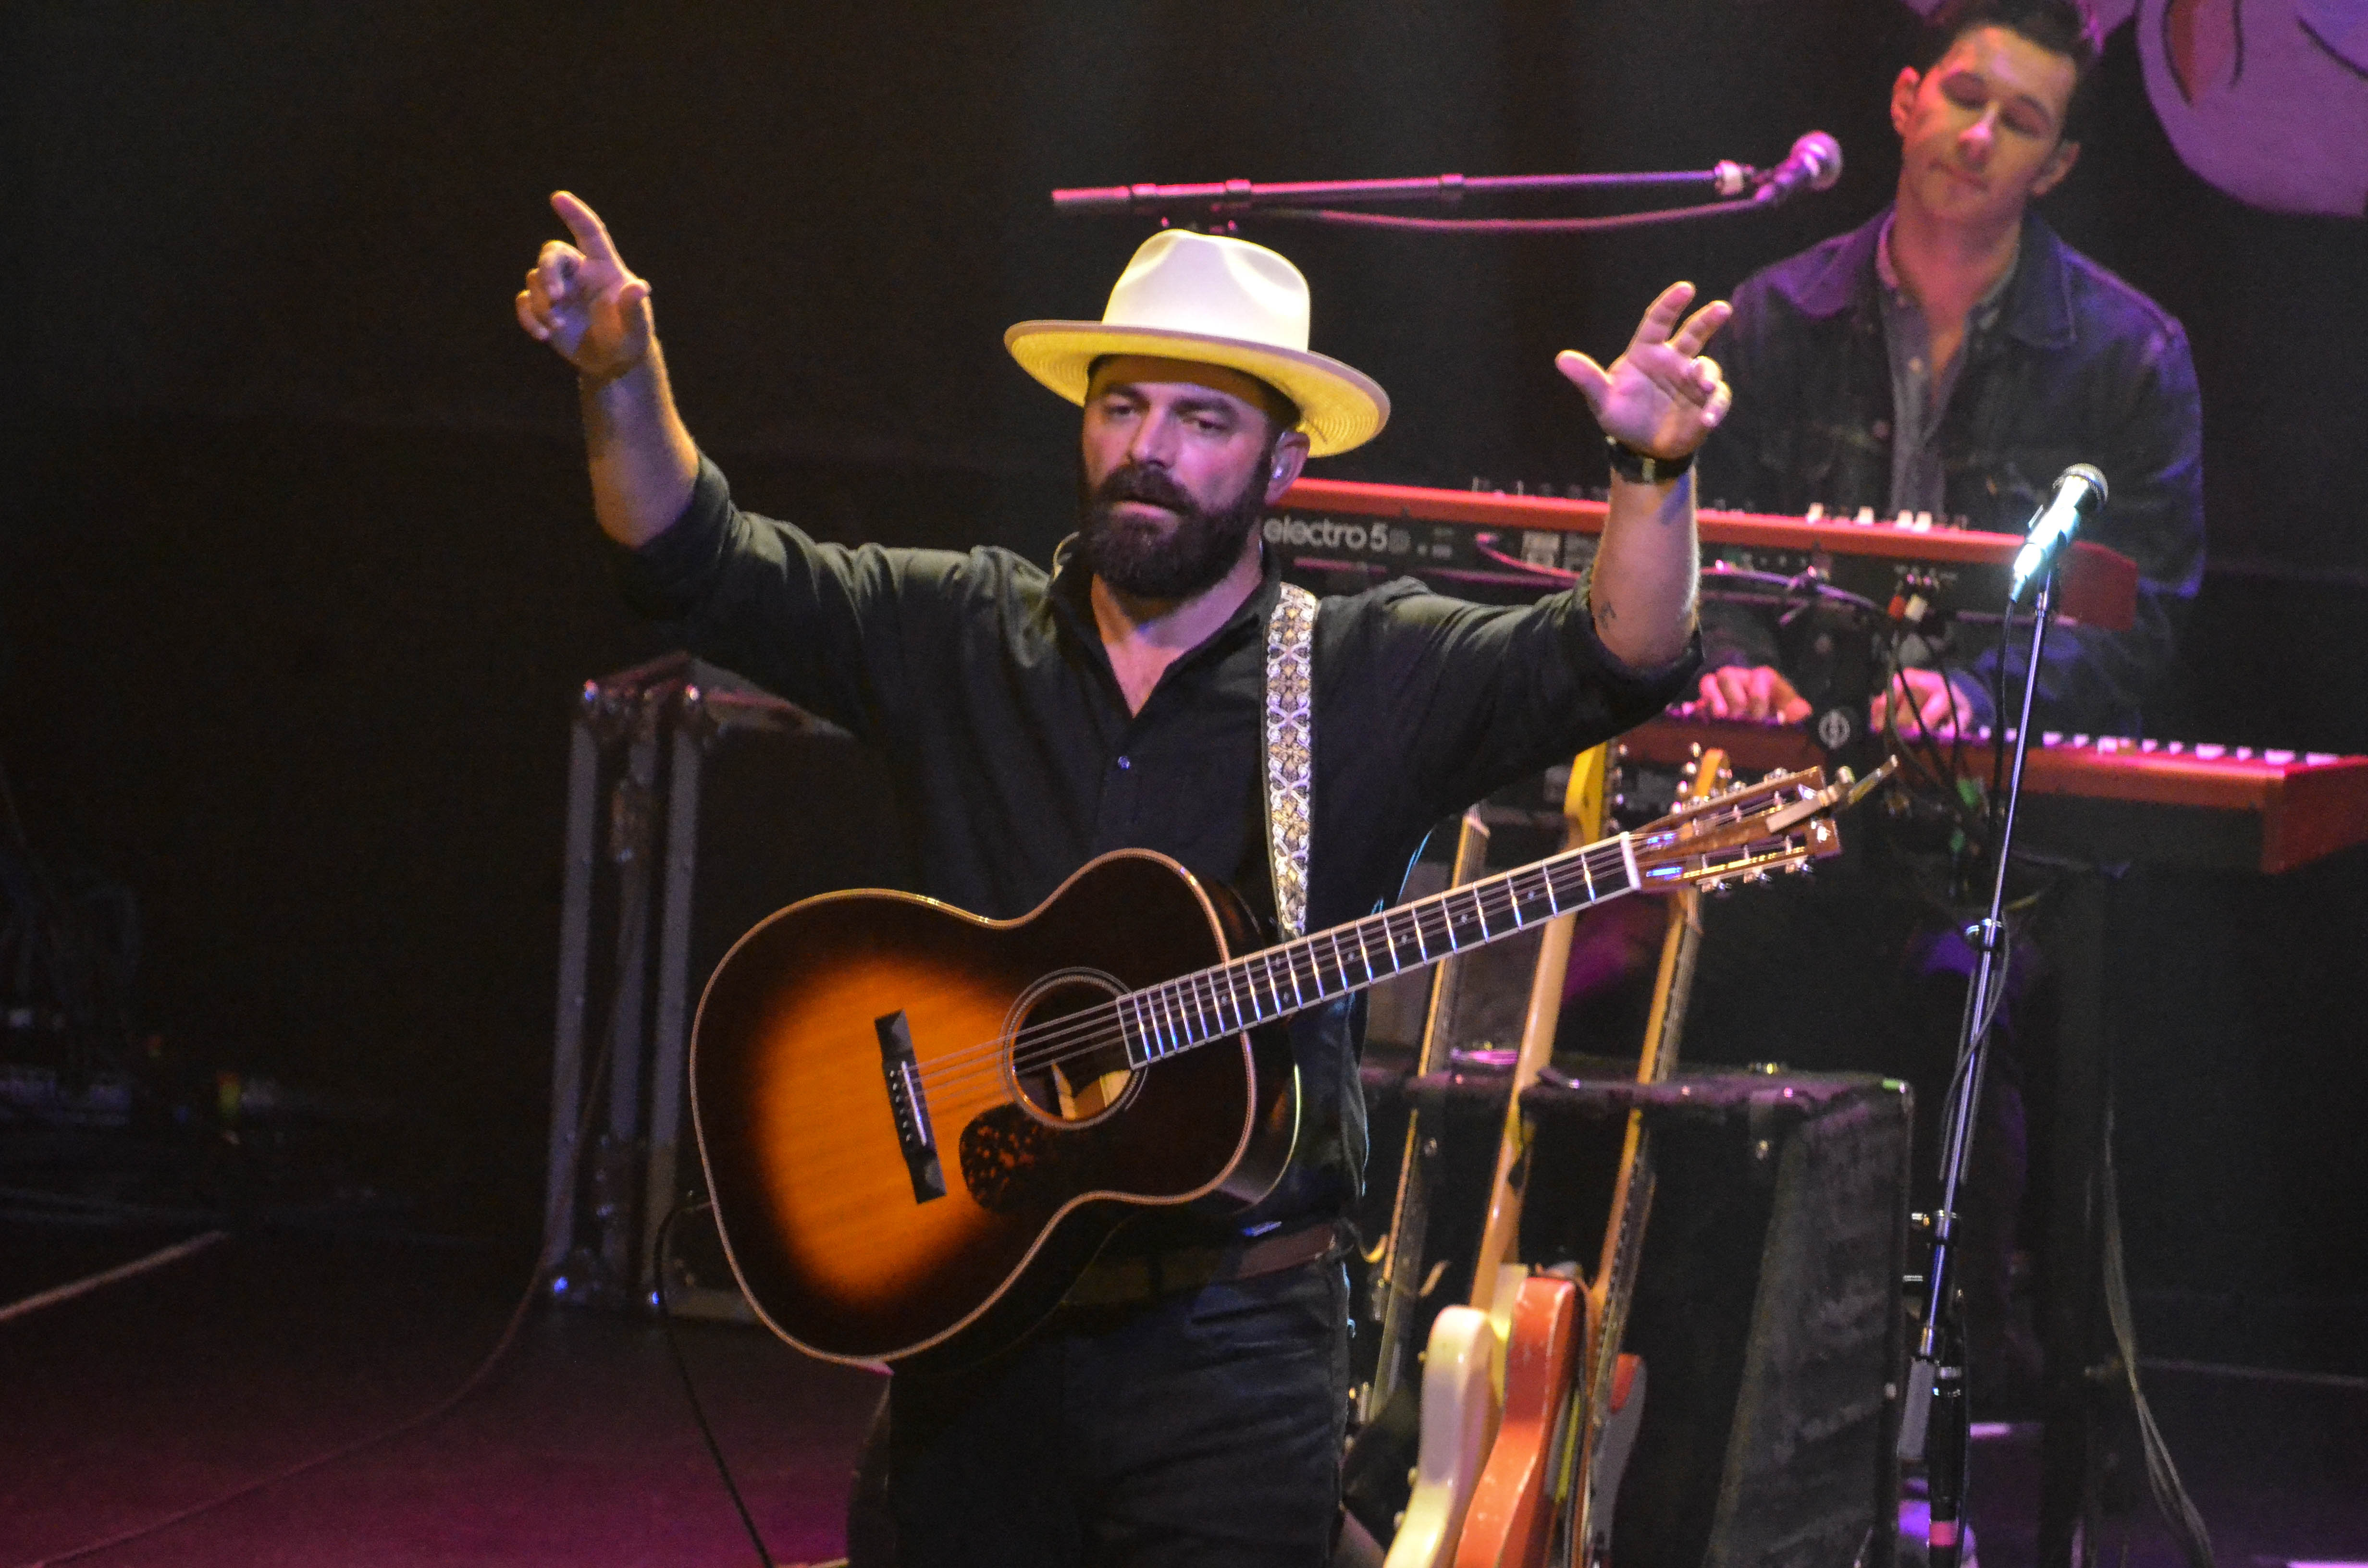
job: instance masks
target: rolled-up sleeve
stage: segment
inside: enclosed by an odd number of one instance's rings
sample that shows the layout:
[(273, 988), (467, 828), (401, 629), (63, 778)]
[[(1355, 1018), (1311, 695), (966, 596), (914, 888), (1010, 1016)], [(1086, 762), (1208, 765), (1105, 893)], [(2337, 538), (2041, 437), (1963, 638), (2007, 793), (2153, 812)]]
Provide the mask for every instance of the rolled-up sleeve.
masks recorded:
[(1412, 813), (1424, 822), (1460, 808), (1512, 778), (1560, 761), (1652, 717), (1684, 691), (1702, 662), (1699, 632), (1678, 659), (1654, 669), (1634, 669), (1597, 639), (1579, 592), (1561, 593), (1522, 608), (1486, 607), (1437, 596), (1409, 582), (1378, 591), (1370, 606), (1343, 628), (1342, 667), (1365, 667), (1372, 673), (1357, 683), (1367, 702), (1387, 710), (1351, 717), (1350, 722), (1406, 736)]
[(929, 628), (965, 558), (951, 553), (819, 543), (791, 524), (743, 512), (734, 505), (724, 475), (703, 457), (689, 504), (674, 525), (638, 549), (615, 548), (614, 563), (626, 601), (643, 615), (672, 622), (689, 649), (861, 735), (872, 734), (894, 707), (907, 670), (922, 666)]

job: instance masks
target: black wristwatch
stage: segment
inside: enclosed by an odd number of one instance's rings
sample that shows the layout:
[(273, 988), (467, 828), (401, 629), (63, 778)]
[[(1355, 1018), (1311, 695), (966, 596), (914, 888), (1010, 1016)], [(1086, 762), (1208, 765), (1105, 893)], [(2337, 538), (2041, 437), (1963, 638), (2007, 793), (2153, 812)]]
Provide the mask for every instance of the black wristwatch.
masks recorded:
[(1693, 461), (1692, 452), (1675, 459), (1657, 457), (1640, 450), (1615, 437), (1607, 437), (1610, 465), (1613, 473), (1632, 483), (1656, 483), (1671, 482), (1687, 472)]

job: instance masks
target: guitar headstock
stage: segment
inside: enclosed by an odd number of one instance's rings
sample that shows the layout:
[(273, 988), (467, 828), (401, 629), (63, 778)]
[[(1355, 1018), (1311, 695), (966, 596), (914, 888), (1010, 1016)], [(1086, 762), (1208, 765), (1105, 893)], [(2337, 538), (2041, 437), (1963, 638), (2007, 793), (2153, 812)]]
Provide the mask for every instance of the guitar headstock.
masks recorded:
[(1696, 884), (1713, 892), (1739, 882), (1763, 882), (1777, 871), (1798, 872), (1841, 851), (1841, 839), (1834, 813), (1853, 804), (1889, 777), (1897, 763), (1893, 757), (1863, 781), (1855, 780), (1846, 768), (1828, 785), (1821, 767), (1773, 774), (1758, 781), (1691, 799), (1633, 835), (1633, 849), (1645, 892)]

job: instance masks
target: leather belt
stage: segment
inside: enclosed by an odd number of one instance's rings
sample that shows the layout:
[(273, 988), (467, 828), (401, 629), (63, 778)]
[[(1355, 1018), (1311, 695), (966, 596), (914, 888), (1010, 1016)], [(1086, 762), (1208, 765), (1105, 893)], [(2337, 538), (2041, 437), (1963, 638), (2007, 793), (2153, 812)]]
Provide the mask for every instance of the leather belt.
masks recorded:
[(1173, 1248), (1138, 1254), (1103, 1255), (1087, 1267), (1061, 1301), (1065, 1308), (1101, 1308), (1134, 1305), (1216, 1282), (1253, 1278), (1322, 1260), (1335, 1252), (1338, 1227), (1328, 1220), (1218, 1248)]

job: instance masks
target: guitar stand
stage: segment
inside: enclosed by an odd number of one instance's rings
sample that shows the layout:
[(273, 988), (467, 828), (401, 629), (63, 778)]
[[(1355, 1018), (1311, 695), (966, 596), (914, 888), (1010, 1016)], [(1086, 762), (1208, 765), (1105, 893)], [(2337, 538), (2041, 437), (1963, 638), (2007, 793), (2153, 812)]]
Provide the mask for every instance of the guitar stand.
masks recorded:
[[(1907, 1255), (1912, 1108), (1905, 1084), (1861, 1073), (1786, 1073), (1683, 1066), (1661, 1084), (1637, 1084), (1633, 1061), (1565, 1058), (1569, 1073), (1547, 1069), (1520, 1099), (1531, 1133), (1523, 1253), (1533, 1257), (1591, 1256), (1604, 1221), (1597, 1208), (1572, 1199), (1588, 1187), (1607, 1135), (1641, 1110), (1658, 1147), (1661, 1176), (1627, 1345), (1652, 1367), (1652, 1390), (1618, 1509), (1618, 1560), (1657, 1563), (1748, 1562), (1776, 1559), (1889, 1565), (1898, 1507), (1896, 1375), (1908, 1349), (1897, 1297)], [(1445, 1140), (1487, 1137), (1501, 1124), (1510, 1086), (1505, 1075), (1447, 1072), (1410, 1077), (1369, 1064), (1360, 1075), (1377, 1122), (1402, 1103), (1436, 1116)]]
[[(666, 1216), (685, 1195), (689, 1140), (684, 1084), (689, 1023), (700, 974), (695, 917), (703, 778), (712, 754), (727, 735), (769, 732), (814, 747), (853, 749), (843, 732), (718, 668), (677, 652), (584, 685), (572, 731), (545, 1220), (539, 1267), (554, 1299), (579, 1305), (650, 1311), (658, 1289), (654, 1244)], [(675, 1315), (755, 1322), (740, 1292), (719, 1268), (700, 1279), (677, 1256), (666, 1287)]]

